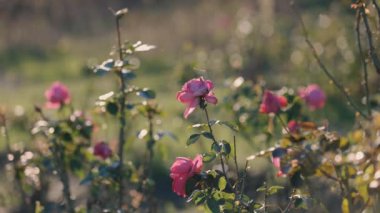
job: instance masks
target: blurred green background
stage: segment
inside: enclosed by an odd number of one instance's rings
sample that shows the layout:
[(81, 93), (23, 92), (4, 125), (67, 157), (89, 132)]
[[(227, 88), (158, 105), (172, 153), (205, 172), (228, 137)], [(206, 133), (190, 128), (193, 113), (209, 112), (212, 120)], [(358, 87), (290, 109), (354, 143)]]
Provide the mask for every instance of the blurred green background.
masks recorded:
[[(175, 96), (184, 81), (201, 74), (216, 83), (216, 95), (222, 101), (224, 96), (230, 93), (227, 82), (240, 75), (254, 82), (266, 81), (266, 87), (270, 89), (279, 89), (285, 86), (295, 88), (312, 83), (318, 83), (328, 94), (327, 107), (309, 115), (313, 118), (318, 118), (317, 122), (328, 122), (340, 132), (351, 128), (354, 115), (343, 97), (323, 74), (313, 58), (310, 50), (306, 45), (298, 22), (288, 1), (278, 0), (243, 0), (239, 1), (219, 0), (176, 0), (137, 0), (133, 1), (121, 0), (68, 0), (60, 1), (38, 0), (16, 0), (12, 1), (0, 0), (0, 105), (5, 108), (10, 120), (12, 143), (31, 143), (29, 132), (32, 122), (37, 118), (34, 112), (34, 105), (42, 106), (45, 101), (43, 93), (53, 82), (58, 80), (69, 86), (74, 106), (79, 109), (91, 109), (97, 97), (117, 87), (112, 76), (99, 78), (93, 75), (90, 67), (102, 62), (108, 55), (116, 41), (114, 21), (109, 8), (116, 10), (127, 6), (130, 11), (122, 21), (122, 37), (133, 42), (140, 40), (157, 46), (155, 50), (138, 55), (136, 59), (141, 65), (137, 72), (138, 77), (133, 83), (142, 87), (150, 87), (156, 91), (159, 105), (163, 112), (158, 129), (173, 131), (180, 141), (165, 140), (157, 148), (159, 158), (169, 166), (176, 156), (193, 156), (203, 145), (185, 148), (186, 138), (191, 134), (191, 130), (184, 131), (190, 123), (181, 118), (184, 107), (175, 100)], [(363, 95), (360, 66), (354, 33), (355, 11), (350, 9), (350, 1), (304, 0), (297, 2), (317, 52), (330, 70), (349, 90), (359, 105), (364, 108), (360, 103)], [(242, 163), (246, 156), (256, 152), (255, 147), (247, 138), (239, 138), (239, 148), (243, 150), (239, 157)], [(115, 140), (112, 128), (114, 120), (110, 119), (106, 123), (110, 126), (102, 130), (97, 139)], [(212, 107), (213, 116), (227, 121), (231, 116), (223, 111), (223, 106)], [(378, 78), (374, 72), (370, 72), (370, 86), (372, 91), (377, 90)], [(230, 139), (232, 135), (219, 130), (222, 135)], [(256, 163), (265, 169), (267, 165), (265, 161)], [(135, 153), (130, 158), (138, 157), (139, 153)]]

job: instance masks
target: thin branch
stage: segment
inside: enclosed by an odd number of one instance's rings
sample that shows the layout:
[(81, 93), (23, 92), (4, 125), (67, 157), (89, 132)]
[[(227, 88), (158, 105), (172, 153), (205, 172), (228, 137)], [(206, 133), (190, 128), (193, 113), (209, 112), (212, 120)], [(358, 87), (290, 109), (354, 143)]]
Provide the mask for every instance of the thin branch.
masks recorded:
[[(242, 179), (242, 181), (240, 189), (239, 201), (241, 201), (244, 194), (245, 186), (245, 182), (247, 174), (248, 164), (248, 160), (246, 160), (244, 171)], [(240, 213), (241, 211), (241, 206), (239, 206), (238, 212)]]
[(356, 25), (355, 30), (356, 28), (356, 33), (358, 48), (360, 57), (363, 67), (363, 84), (365, 92), (366, 104), (367, 108), (367, 112), (370, 117), (372, 116), (370, 104), (370, 95), (368, 83), (368, 75), (366, 59), (364, 55), (363, 54), (362, 44), (361, 44), (360, 25), (361, 19), (360, 12), (357, 12), (356, 19)]
[(276, 116), (280, 121), (281, 124), (285, 130), (290, 136), (291, 134), (287, 125), (283, 119), (282, 120), (281, 116), (276, 114)]
[(335, 78), (323, 63), (319, 57), (317, 52), (314, 46), (309, 39), (308, 33), (306, 27), (300, 14), (295, 5), (292, 5), (293, 10), (295, 11), (295, 15), (296, 15), (301, 25), (302, 30), (304, 35), (305, 41), (311, 50), (313, 55), (319, 66), (325, 74), (333, 83), (340, 92), (344, 95), (348, 102), (350, 106), (364, 118), (370, 121), (370, 117), (364, 113), (362, 111), (355, 103), (340, 82), (337, 80)]
[(282, 211), (280, 212), (284, 213), (288, 212), (291, 208), (291, 207), (294, 202), (294, 194), (296, 191), (297, 190), (293, 189), (290, 197), (290, 200), (287, 205), (285, 209)]
[(238, 168), (237, 156), (237, 152), (236, 148), (237, 150), (236, 143), (236, 138), (234, 134), (233, 138), (234, 150), (234, 156), (235, 168), (238, 182), (240, 180), (239, 167)]
[(363, 3), (359, 9), (360, 14), (362, 17), (365, 25), (367, 36), (368, 43), (369, 47), (369, 53), (372, 59), (372, 61), (376, 70), (379, 75), (380, 73), (380, 61), (377, 55), (376, 50), (373, 43), (372, 34), (368, 19), (367, 15), (365, 11), (365, 7)]
[[(118, 174), (119, 194), (119, 200), (118, 207), (121, 211), (123, 204), (123, 199), (124, 195), (123, 194), (124, 190), (123, 177), (124, 177), (123, 172), (124, 150), (125, 140), (126, 142), (125, 135), (126, 119), (125, 110), (126, 92), (125, 94), (126, 86), (125, 81), (121, 70), (119, 70), (118, 75), (120, 82), (120, 91), (121, 95), (119, 99), (120, 111), (120, 118), (119, 123), (120, 121), (119, 138), (119, 145), (118, 149), (119, 161), (118, 171), (119, 175)], [(121, 42), (120, 23), (119, 24), (120, 18), (115, 15), (115, 16), (117, 35), (119, 54), (119, 60), (123, 60), (123, 55)]]

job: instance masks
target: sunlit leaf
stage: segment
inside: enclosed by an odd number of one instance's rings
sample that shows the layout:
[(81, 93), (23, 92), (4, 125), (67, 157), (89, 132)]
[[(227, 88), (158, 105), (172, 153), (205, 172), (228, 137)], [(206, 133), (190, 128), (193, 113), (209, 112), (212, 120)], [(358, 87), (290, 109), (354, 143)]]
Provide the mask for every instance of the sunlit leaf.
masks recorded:
[(203, 162), (207, 163), (213, 161), (216, 157), (216, 156), (215, 152), (206, 152), (208, 153), (204, 153), (203, 152), (202, 157)]
[(282, 186), (271, 186), (270, 188), (269, 186), (268, 193), (270, 195), (277, 193), (279, 190), (283, 190), (285, 188)]
[(219, 178), (218, 185), (219, 190), (223, 191), (226, 187), (227, 183), (227, 182), (224, 176), (222, 176)]
[(349, 202), (347, 198), (344, 198), (342, 202), (341, 207), (342, 213), (350, 213), (349, 204)]

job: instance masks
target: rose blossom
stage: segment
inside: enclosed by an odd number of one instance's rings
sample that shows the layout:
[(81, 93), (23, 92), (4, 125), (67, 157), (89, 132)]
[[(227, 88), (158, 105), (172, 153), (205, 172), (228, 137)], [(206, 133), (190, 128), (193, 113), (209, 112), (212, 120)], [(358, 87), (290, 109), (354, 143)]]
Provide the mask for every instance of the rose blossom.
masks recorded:
[(111, 156), (112, 155), (112, 151), (108, 145), (107, 143), (103, 142), (98, 142), (94, 147), (94, 148), (93, 152), (95, 156), (98, 156), (102, 158), (103, 160)]
[(202, 157), (201, 155), (197, 155), (193, 160), (189, 158), (181, 157), (177, 157), (170, 170), (170, 176), (173, 180), (172, 187), (173, 192), (174, 192), (178, 195), (184, 197), (186, 197), (186, 183), (188, 179), (196, 174), (199, 174), (201, 171), (203, 166)]
[(200, 103), (201, 99), (209, 103), (215, 104), (217, 103), (217, 99), (212, 91), (211, 91), (214, 87), (213, 83), (209, 80), (205, 80), (203, 79), (205, 78), (201, 77), (199, 78), (195, 78), (188, 81), (184, 84), (181, 91), (177, 92), (177, 100), (187, 105), (187, 106), (184, 113), (184, 117), (187, 118), (195, 109)]
[(270, 91), (266, 90), (264, 93), (262, 102), (260, 106), (260, 112), (263, 113), (277, 113), (281, 108), (286, 106), (287, 104), (287, 99), (283, 96), (279, 96), (275, 94)]
[(54, 82), (51, 87), (47, 90), (45, 92), (45, 96), (47, 100), (46, 106), (47, 108), (56, 109), (63, 105), (63, 104), (67, 104), (70, 103), (70, 95), (67, 87), (61, 83), (59, 82)]
[(308, 105), (311, 110), (319, 109), (324, 107), (326, 101), (326, 97), (325, 94), (318, 85), (314, 84), (311, 84), (304, 88), (299, 89), (299, 94), (301, 98), (305, 100), (306, 104)]

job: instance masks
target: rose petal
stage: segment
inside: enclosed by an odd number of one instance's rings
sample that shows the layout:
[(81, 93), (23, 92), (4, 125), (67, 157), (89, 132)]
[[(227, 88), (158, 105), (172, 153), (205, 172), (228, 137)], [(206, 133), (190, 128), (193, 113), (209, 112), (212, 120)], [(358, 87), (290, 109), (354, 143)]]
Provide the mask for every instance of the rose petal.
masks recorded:
[(217, 99), (212, 92), (209, 92), (208, 95), (207, 95), (203, 98), (209, 103), (213, 104), (217, 104), (218, 99), (217, 101)]
[(184, 118), (187, 119), (187, 118), (196, 108), (198, 106), (200, 101), (199, 98), (195, 98), (197, 99), (193, 99), (193, 100), (186, 108), (184, 114)]
[(183, 103), (188, 103), (193, 101), (195, 97), (190, 93), (183, 91), (179, 91), (177, 94), (177, 100)]

